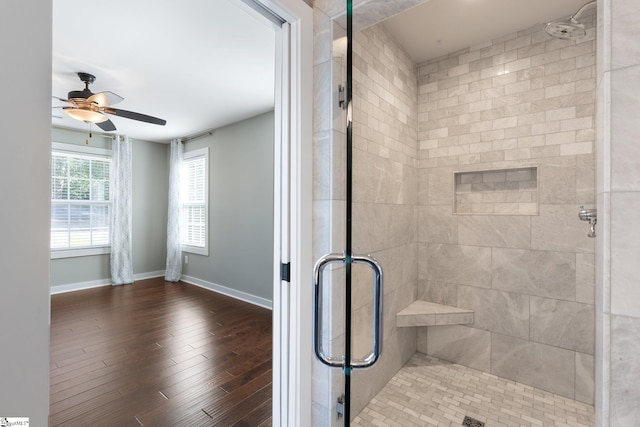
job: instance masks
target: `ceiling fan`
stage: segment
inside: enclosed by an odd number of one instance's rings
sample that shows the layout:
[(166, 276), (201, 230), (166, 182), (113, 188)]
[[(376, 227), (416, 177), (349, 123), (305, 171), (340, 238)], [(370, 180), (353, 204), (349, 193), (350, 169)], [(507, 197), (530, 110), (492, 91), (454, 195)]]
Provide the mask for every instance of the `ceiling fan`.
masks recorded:
[(94, 123), (104, 131), (113, 131), (117, 129), (113, 123), (105, 114), (112, 115), (158, 125), (166, 125), (166, 120), (143, 114), (111, 107), (111, 105), (121, 102), (124, 98), (112, 92), (107, 91), (98, 93), (93, 93), (89, 88), (89, 84), (93, 83), (96, 79), (94, 75), (83, 72), (78, 72), (77, 74), (81, 81), (85, 83), (85, 89), (78, 91), (69, 91), (67, 99), (56, 97), (52, 97), (61, 101), (68, 103), (72, 105), (62, 107), (66, 114), (75, 119), (87, 122)]

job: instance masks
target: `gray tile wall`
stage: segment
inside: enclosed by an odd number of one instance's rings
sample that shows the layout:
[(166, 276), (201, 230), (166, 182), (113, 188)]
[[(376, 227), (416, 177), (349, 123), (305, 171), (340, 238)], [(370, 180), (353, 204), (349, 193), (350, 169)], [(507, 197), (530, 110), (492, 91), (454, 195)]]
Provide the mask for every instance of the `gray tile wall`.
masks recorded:
[[(366, 371), (355, 371), (352, 375), (353, 390), (352, 413), (356, 415), (416, 351), (416, 331), (412, 328), (395, 328), (395, 314), (416, 300), (417, 278), (418, 181), (417, 136), (417, 77), (414, 64), (381, 27), (377, 26), (356, 33), (354, 41), (354, 84), (353, 249), (356, 254), (372, 254), (383, 266), (385, 278), (384, 299), (384, 356), (376, 366)], [(335, 94), (338, 84), (344, 84), (343, 68), (345, 61), (343, 31), (331, 18), (341, 10), (334, 1), (324, 1), (314, 9), (315, 40), (314, 185), (314, 259), (327, 253), (344, 251), (345, 217), (345, 113), (337, 107)], [(366, 269), (354, 268), (353, 291), (354, 357), (366, 356), (371, 347), (371, 318), (372, 314), (371, 273)], [(314, 361), (314, 374), (313, 425), (342, 426), (342, 421), (335, 416), (335, 401), (343, 386), (341, 370), (330, 370)], [(344, 340), (342, 323), (343, 271), (339, 270), (332, 275), (331, 291), (327, 292), (328, 307), (325, 314), (338, 319), (327, 332), (331, 339), (327, 346), (336, 349), (336, 354), (341, 354)], [(395, 4), (401, 9), (409, 6), (407, 1), (395, 1), (382, 6)], [(371, 6), (376, 9), (376, 4), (361, 1), (356, 6)]]
[[(640, 65), (640, 44), (636, 43), (640, 12), (640, 3), (633, 0), (598, 0), (598, 71), (597, 75), (598, 107), (598, 252), (576, 250), (575, 303), (597, 304), (597, 364), (592, 354), (575, 352), (575, 395), (578, 400), (589, 402), (593, 395), (592, 369), (597, 366), (597, 426), (630, 425), (640, 417), (636, 384), (640, 378), (635, 369), (640, 366), (639, 351), (628, 343), (640, 334), (640, 317), (624, 307), (640, 307), (634, 279), (639, 263), (616, 257), (616, 280), (611, 280), (612, 253), (639, 252), (631, 243), (640, 241), (635, 232), (626, 228), (636, 223), (636, 218), (629, 215), (639, 209), (637, 156), (633, 155), (636, 145), (630, 143), (640, 131), (636, 118), (640, 93), (635, 76)], [(314, 258), (325, 252), (342, 233), (337, 218), (343, 218), (344, 205), (332, 191), (340, 188), (342, 168), (333, 150), (336, 146), (330, 126), (332, 111), (320, 108), (325, 97), (331, 95), (331, 86), (320, 87), (331, 72), (331, 18), (339, 15), (344, 8), (343, 0), (315, 0), (314, 5), (315, 108), (314, 113)], [(559, 170), (575, 171), (575, 201), (569, 198), (574, 181), (568, 178), (541, 199), (541, 203), (553, 203), (555, 196), (569, 203), (593, 205), (593, 184), (596, 174), (593, 167), (593, 153), (576, 154), (574, 164), (571, 153), (589, 151), (588, 130), (567, 130), (578, 123), (565, 123), (565, 131), (555, 131), (556, 125), (549, 126), (550, 133), (543, 132), (546, 124), (533, 126), (531, 136), (516, 136), (517, 141), (491, 141), (505, 129), (488, 128), (479, 136), (465, 136), (476, 145), (469, 147), (469, 154), (479, 155), (482, 162), (499, 162), (528, 154), (535, 158), (544, 155), (549, 166), (554, 158), (559, 162)], [(419, 254), (428, 249), (421, 242), (457, 243), (457, 223), (448, 212), (449, 193), (441, 189), (451, 187), (452, 174), (441, 174), (427, 167), (417, 171), (421, 184), (418, 188), (420, 228), (418, 232)], [(329, 408), (341, 385), (330, 381), (328, 375), (315, 375), (314, 380), (314, 425), (342, 425)], [(490, 367), (485, 337), (493, 332), (462, 327), (446, 327), (461, 330), (445, 334), (453, 340), (463, 336), (469, 338), (460, 345), (478, 349), (464, 354), (486, 354), (464, 364)], [(453, 306), (457, 300), (457, 289), (444, 282), (426, 280), (422, 261), (419, 296)], [(542, 244), (545, 238), (551, 238), (557, 247), (552, 252), (571, 252), (562, 248), (566, 238), (575, 246), (583, 242), (571, 239), (578, 230), (568, 231), (556, 239), (553, 233), (543, 234), (546, 224), (563, 219), (562, 206), (547, 211), (542, 222), (536, 222), (536, 242)], [(356, 7), (374, 3), (371, 13), (357, 9), (359, 16), (366, 15), (372, 24), (423, 0), (384, 0), (384, 4), (355, 0)], [(577, 56), (549, 67), (559, 81), (569, 74), (578, 77), (578, 68), (587, 69)], [(519, 52), (530, 52), (530, 65), (545, 59), (547, 47), (535, 43)], [(572, 90), (571, 83), (560, 82), (544, 93), (550, 96)], [(482, 98), (468, 108), (470, 114), (484, 111), (490, 103)], [(545, 119), (571, 120), (564, 115), (572, 111), (568, 110), (545, 114)], [(432, 349), (443, 357), (458, 352), (452, 345)], [(562, 110), (563, 106), (553, 107), (554, 100), (539, 100), (532, 106)], [(594, 106), (585, 103), (575, 107), (576, 117)], [(541, 171), (540, 182), (553, 182), (552, 173)], [(612, 239), (611, 227), (612, 213), (617, 217), (616, 236)], [(563, 54), (550, 48), (548, 60), (552, 62)], [(425, 331), (421, 331), (418, 346), (426, 345)], [(610, 293), (618, 294), (616, 306), (611, 307)], [(504, 111), (518, 111), (518, 106), (504, 105)], [(519, 115), (522, 126), (531, 119)], [(576, 63), (576, 70), (559, 71)], [(421, 149), (431, 146), (420, 138)], [(561, 231), (572, 223), (568, 222), (557, 227)], [(486, 67), (494, 59), (483, 58)], [(488, 95), (492, 88), (488, 87), (480, 95)], [(593, 286), (595, 276), (598, 283), (597, 291)], [(577, 100), (580, 96), (563, 95)], [(594, 276), (594, 263), (599, 270)], [(478, 71), (479, 62), (472, 66)], [(585, 233), (581, 224), (578, 232)], [(445, 167), (447, 159), (439, 162)], [(619, 358), (611, 365), (612, 357)], [(573, 88), (582, 87), (574, 82)], [(501, 149), (513, 151), (508, 154)]]
[[(587, 16), (588, 36), (576, 42), (552, 39), (538, 26), (418, 65), (419, 249), (419, 298), (475, 310), (474, 325), (431, 329), (418, 335), (418, 349), (423, 352), (582, 401), (593, 404), (594, 377), (593, 364), (595, 329), (594, 292), (594, 240), (587, 237), (588, 226), (576, 217), (581, 203), (593, 207), (595, 200), (595, 15)], [(523, 201), (523, 208), (512, 207), (510, 216), (494, 208), (502, 202), (494, 188), (488, 201), (468, 192), (470, 204), (455, 212), (454, 173), (462, 180), (506, 181), (505, 169), (537, 167), (537, 196)]]
[(604, 36), (599, 37), (597, 86), (598, 94), (598, 149), (597, 194), (599, 235), (596, 260), (597, 266), (597, 289), (596, 293), (597, 319), (596, 368), (599, 387), (597, 391), (596, 408), (598, 426), (634, 426), (640, 417), (640, 392), (637, 385), (640, 380), (640, 347), (637, 339), (640, 335), (640, 265), (638, 261), (640, 252), (640, 228), (636, 214), (640, 209), (640, 151), (638, 141), (640, 126), (638, 115), (640, 108), (640, 49), (637, 41), (640, 22), (640, 3), (634, 0), (600, 0), (598, 4), (598, 32)]
[[(414, 65), (380, 25), (355, 33), (353, 54), (354, 74), (354, 148), (353, 155), (354, 163), (353, 246), (356, 253), (371, 254), (382, 264), (385, 276), (384, 305), (384, 356), (379, 363), (369, 370), (358, 370), (353, 373), (354, 397), (351, 408), (356, 414), (373, 398), (416, 351), (416, 331), (411, 328), (395, 328), (395, 314), (416, 299), (417, 281), (418, 180), (417, 167), (417, 78)], [(371, 347), (369, 328), (372, 309), (371, 286), (363, 286), (354, 290), (354, 300), (359, 302), (360, 307), (355, 313), (355, 325), (361, 324), (354, 343), (360, 343), (359, 354), (365, 354)]]

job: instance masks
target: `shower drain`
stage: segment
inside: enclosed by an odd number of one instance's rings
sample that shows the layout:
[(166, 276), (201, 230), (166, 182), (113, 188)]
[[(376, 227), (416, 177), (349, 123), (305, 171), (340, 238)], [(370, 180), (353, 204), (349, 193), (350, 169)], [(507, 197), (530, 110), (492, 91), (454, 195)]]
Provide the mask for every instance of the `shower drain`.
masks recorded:
[(472, 427), (484, 427), (485, 423), (475, 419), (468, 416), (465, 416), (465, 417), (462, 423), (463, 426)]

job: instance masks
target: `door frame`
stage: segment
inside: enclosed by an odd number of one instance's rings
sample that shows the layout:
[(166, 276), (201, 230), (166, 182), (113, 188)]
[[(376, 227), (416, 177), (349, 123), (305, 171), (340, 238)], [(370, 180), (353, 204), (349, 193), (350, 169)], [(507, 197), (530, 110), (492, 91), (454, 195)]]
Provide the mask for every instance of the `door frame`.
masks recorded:
[[(312, 319), (310, 315), (312, 300), (312, 149), (313, 63), (313, 10), (301, 0), (252, 0), (286, 21), (276, 33), (276, 71), (274, 173), (274, 268), (273, 291), (273, 377), (272, 422), (274, 426), (311, 426), (311, 341)], [(281, 263), (290, 265), (289, 281), (282, 280), (280, 267)]]

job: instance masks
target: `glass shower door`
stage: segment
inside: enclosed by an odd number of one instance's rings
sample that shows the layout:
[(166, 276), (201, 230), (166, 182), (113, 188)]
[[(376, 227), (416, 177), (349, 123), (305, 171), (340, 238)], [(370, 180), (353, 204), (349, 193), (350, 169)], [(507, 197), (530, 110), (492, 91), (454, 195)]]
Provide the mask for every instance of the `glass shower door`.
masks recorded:
[[(349, 426), (352, 416), (351, 410), (352, 392), (351, 380), (354, 370), (369, 368), (377, 363), (382, 353), (383, 283), (383, 272), (381, 266), (372, 256), (354, 253), (352, 236), (353, 232), (353, 106), (352, 98), (353, 86), (352, 62), (353, 58), (353, 47), (352, 0), (347, 0), (345, 18), (346, 36), (337, 42), (343, 49), (334, 77), (344, 74), (345, 80), (339, 84), (336, 91), (338, 95), (335, 119), (344, 125), (343, 134), (339, 131), (335, 142), (337, 146), (344, 144), (339, 151), (344, 150), (344, 251), (326, 254), (319, 259), (314, 268), (314, 352), (318, 361), (327, 367), (341, 370), (343, 389), (336, 403), (336, 413), (344, 426)], [(354, 321), (354, 298), (363, 298), (371, 298), (370, 307), (370, 323), (363, 328), (358, 328), (358, 337), (354, 332)], [(362, 277), (370, 283), (363, 291)], [(364, 269), (363, 273), (357, 274), (359, 267)], [(363, 332), (367, 337), (363, 342), (362, 336)], [(341, 330), (336, 332), (337, 324)], [(343, 62), (346, 67), (339, 67)]]
[[(333, 75), (331, 83), (317, 82), (319, 91), (333, 94), (318, 106), (331, 106), (331, 116), (317, 122), (316, 174), (328, 171), (315, 205), (327, 222), (318, 222), (317, 235), (327, 230), (328, 243), (317, 245), (316, 260), (326, 253), (343, 254), (348, 242), (354, 254), (371, 254), (384, 269), (383, 355), (371, 369), (350, 371), (352, 424), (363, 425), (372, 418), (356, 415), (406, 361), (416, 354), (436, 357), (589, 404), (593, 402), (594, 368), (594, 232), (595, 218), (588, 217), (595, 202), (594, 179), (594, 100), (595, 15), (582, 16), (588, 35), (579, 41), (551, 39), (538, 24), (523, 28), (493, 40), (473, 40), (467, 45), (429, 57), (413, 56), (397, 27), (410, 27), (405, 19), (395, 20), (394, 13), (418, 4), (407, 13), (432, 25), (456, 17), (456, 10), (437, 11), (436, 5), (465, 3), (417, 1), (356, 2), (352, 35), (352, 108), (347, 111), (337, 107), (342, 99), (346, 104), (347, 14), (338, 9), (337, 2), (326, 0), (318, 7), (326, 14), (315, 21), (329, 36), (320, 39), (334, 44), (331, 53), (321, 51), (315, 62), (321, 80)], [(322, 343), (328, 354), (339, 359), (345, 354), (345, 299), (346, 265), (342, 259), (327, 266), (320, 281)], [(351, 352), (364, 357), (363, 349), (371, 344), (371, 276), (368, 266), (351, 264)], [(473, 323), (422, 327), (396, 327), (396, 315), (417, 300), (474, 311)], [(320, 397), (327, 403), (328, 418), (315, 425), (339, 426), (335, 414), (336, 398), (344, 392), (343, 372), (336, 368), (337, 374), (320, 374), (313, 378), (329, 383)], [(351, 152), (347, 154), (347, 118), (352, 131)], [(347, 198), (346, 182), (353, 179), (352, 194)], [(418, 31), (409, 40), (427, 40)], [(432, 416), (430, 411), (414, 411), (420, 415)], [(422, 14), (422, 6), (435, 8)], [(546, 86), (556, 81), (564, 85)]]

